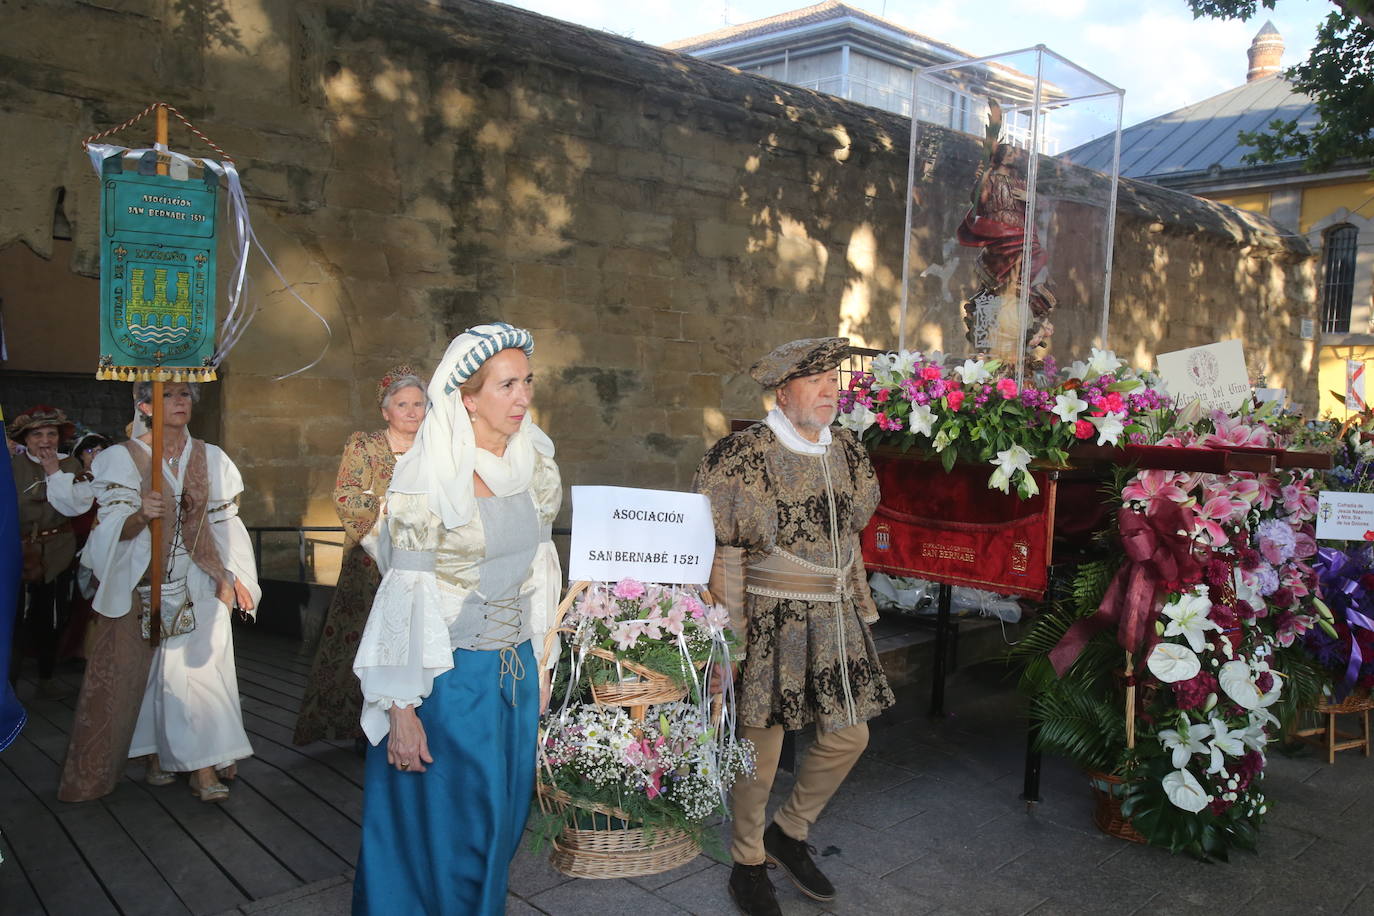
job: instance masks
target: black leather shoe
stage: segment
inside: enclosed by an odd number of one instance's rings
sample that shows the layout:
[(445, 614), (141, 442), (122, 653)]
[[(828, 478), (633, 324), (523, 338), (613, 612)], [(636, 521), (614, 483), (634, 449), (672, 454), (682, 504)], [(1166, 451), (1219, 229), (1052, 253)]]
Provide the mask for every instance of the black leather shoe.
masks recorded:
[(834, 886), (818, 869), (810, 856), (817, 851), (804, 841), (791, 838), (774, 823), (766, 829), (763, 839), (767, 861), (777, 864), (804, 894), (818, 901), (829, 901), (835, 898)]
[(770, 866), (766, 864), (752, 865), (734, 864), (728, 886), (730, 895), (739, 911), (746, 916), (781, 916), (781, 911), (778, 905), (773, 887), (767, 873)]

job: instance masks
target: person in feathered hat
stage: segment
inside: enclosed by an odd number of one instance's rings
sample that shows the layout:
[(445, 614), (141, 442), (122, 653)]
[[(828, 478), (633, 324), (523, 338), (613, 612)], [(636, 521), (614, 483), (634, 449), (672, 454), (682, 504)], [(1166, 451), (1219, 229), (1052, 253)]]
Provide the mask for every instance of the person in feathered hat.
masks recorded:
[[(750, 368), (750, 375), (777, 400), (765, 420), (721, 440), (704, 455), (693, 487), (711, 500), (718, 547), (711, 582), (711, 594), (730, 609), (734, 631), (746, 638), (737, 687), (739, 734), (756, 744), (756, 776), (737, 780), (733, 790), (730, 894), (741, 911), (752, 916), (771, 916), (780, 912), (766, 866), (774, 862), (806, 895), (821, 901), (833, 900), (835, 889), (810, 858), (807, 832), (868, 744), (868, 721), (894, 702), (868, 626), (877, 619), (860, 554), (859, 535), (876, 508), (880, 491), (866, 451), (849, 431), (831, 428), (838, 407), (837, 367), (850, 351), (845, 337), (794, 340), (775, 349)], [(793, 792), (767, 825), (765, 814), (785, 732), (815, 724), (817, 739), (799, 768)]]
[(541, 645), (556, 610), (561, 574), (550, 532), (563, 495), (552, 442), (530, 419), (533, 340), (529, 332), (502, 322), (473, 327), (453, 340), (428, 386), (430, 406), (411, 450), (398, 461), (386, 499), (387, 513), (377, 556), (386, 568), (354, 662), (363, 693), (362, 726), (370, 742), (365, 775), (361, 847), (354, 886), (353, 913), (504, 914), (509, 865), (519, 845), (534, 787), (537, 719), (547, 700), (547, 672), (537, 670), (531, 643)]
[(37, 655), (40, 696), (55, 696), (58, 692), (53, 676), (57, 660), (58, 637), (67, 622), (70, 608), (71, 568), (77, 541), (70, 520), (90, 508), (89, 493), (84, 506), (64, 503), (60, 490), (51, 490), (48, 482), (57, 475), (75, 475), (82, 472), (81, 462), (58, 451), (59, 443), (71, 435), (75, 427), (61, 410), (48, 405), (37, 405), (16, 416), (6, 428), (10, 438), (24, 447), (24, 453), (11, 455), (11, 466), (18, 494), (23, 557), (24, 601), (16, 622), (10, 678), (16, 681), (23, 658), (29, 653)]

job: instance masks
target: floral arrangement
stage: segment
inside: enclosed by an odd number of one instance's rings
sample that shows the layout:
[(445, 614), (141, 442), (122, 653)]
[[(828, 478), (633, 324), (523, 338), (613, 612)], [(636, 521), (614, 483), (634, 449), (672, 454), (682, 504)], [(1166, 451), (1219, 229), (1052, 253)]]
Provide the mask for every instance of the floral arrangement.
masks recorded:
[[(713, 699), (707, 689), (715, 666), (727, 667), (736, 642), (725, 607), (705, 603), (695, 588), (647, 584), (628, 578), (615, 583), (592, 583), (577, 597), (561, 622), (565, 638), (553, 694), (563, 698), (541, 721), (540, 761), (546, 787), (566, 795), (570, 804), (556, 803), (536, 832), (536, 842), (555, 839), (568, 824), (599, 829), (679, 829), (708, 844), (715, 835), (703, 828), (707, 817), (725, 814), (729, 788), (739, 775), (754, 773), (753, 744), (734, 737), (734, 702), (731, 681), (723, 678), (723, 693)], [(596, 702), (609, 696), (603, 684), (623, 689), (613, 702)], [(610, 828), (605, 815), (593, 819), (591, 811), (617, 811)], [(662, 701), (664, 691), (682, 700)]]
[(1341, 702), (1354, 690), (1367, 692), (1374, 687), (1374, 550), (1366, 543), (1346, 550), (1328, 547), (1319, 548), (1315, 567), (1321, 580), (1325, 603), (1330, 609), (1330, 622), (1319, 620), (1322, 626), (1305, 634), (1304, 645), (1318, 664), (1330, 674), (1330, 692)]
[(867, 444), (926, 448), (938, 455), (947, 470), (958, 460), (992, 464), (989, 486), (1007, 493), (1012, 485), (1024, 499), (1039, 491), (1028, 466), (1035, 461), (1064, 464), (1069, 447), (1077, 441), (1096, 439), (1097, 444), (1116, 445), (1125, 436), (1144, 437), (1152, 414), (1171, 403), (1154, 377), (1131, 369), (1111, 351), (1093, 348), (1090, 360), (1072, 363), (1061, 382), (1052, 359), (1045, 359), (1044, 371), (1019, 386), (999, 360), (970, 359), (947, 371), (943, 353), (903, 351), (874, 357), (869, 372), (856, 374), (839, 401), (839, 424), (858, 433)]
[[(1223, 860), (1231, 847), (1253, 848), (1267, 805), (1261, 786), (1266, 747), (1280, 726), (1319, 691), (1322, 678), (1303, 647), (1309, 633), (1327, 630), (1332, 620), (1317, 595), (1314, 479), (1310, 470), (1220, 474), (1122, 469), (1115, 485), (1121, 495), (1120, 528), (1099, 538), (1100, 558), (1081, 566), (1069, 600), (1039, 621), (1019, 653), (1027, 663), (1022, 685), (1032, 696), (1032, 715), (1040, 723), (1042, 747), (1066, 754), (1086, 766), (1126, 778), (1122, 811), (1151, 843)], [(1159, 444), (1178, 448), (1275, 447), (1283, 443), (1262, 416), (1213, 414), (1172, 430)], [(1050, 663), (1076, 635), (1083, 641), (1061, 672)], [(1149, 558), (1122, 550), (1121, 535), (1154, 545)], [(1133, 691), (1134, 746), (1127, 738), (1125, 696)], [(1142, 620), (1139, 642), (1122, 652), (1133, 621)]]
[(729, 616), (724, 606), (704, 604), (693, 590), (671, 586), (650, 585), (629, 578), (616, 582), (591, 584), (578, 598), (564, 624), (574, 627), (572, 642), (576, 647), (601, 649), (603, 653), (587, 655), (580, 663), (594, 685), (623, 680), (627, 675), (622, 662), (634, 662), (668, 677), (680, 686), (700, 688), (696, 670), (712, 659), (724, 662), (725, 652), (737, 646), (733, 634), (728, 630)]
[(724, 741), (697, 705), (678, 702), (651, 706), (642, 722), (635, 720), (619, 707), (579, 704), (570, 707), (551, 721), (544, 733), (542, 751), (557, 786), (576, 800), (607, 805), (624, 811), (647, 825), (667, 824), (693, 830), (713, 814), (725, 815), (724, 800), (736, 777), (754, 773), (754, 753), (752, 743)]

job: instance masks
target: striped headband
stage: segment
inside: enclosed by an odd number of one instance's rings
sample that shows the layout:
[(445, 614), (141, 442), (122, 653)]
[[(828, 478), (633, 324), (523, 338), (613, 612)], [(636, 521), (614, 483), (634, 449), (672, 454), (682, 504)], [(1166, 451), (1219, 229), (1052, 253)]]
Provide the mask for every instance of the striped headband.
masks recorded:
[(533, 339), (529, 331), (515, 327), (505, 322), (495, 322), (467, 329), (463, 336), (469, 339), (469, 350), (457, 359), (455, 366), (445, 383), (444, 392), (449, 395), (456, 390), (479, 369), (485, 361), (506, 348), (521, 348), (527, 356), (532, 356), (534, 348)]

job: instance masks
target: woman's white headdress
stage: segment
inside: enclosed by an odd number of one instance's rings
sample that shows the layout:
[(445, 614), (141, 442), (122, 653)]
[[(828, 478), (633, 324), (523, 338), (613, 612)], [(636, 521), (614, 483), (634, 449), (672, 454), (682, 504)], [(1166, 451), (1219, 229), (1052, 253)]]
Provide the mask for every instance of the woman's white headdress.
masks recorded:
[(529, 489), (538, 455), (553, 457), (554, 445), (528, 414), (500, 457), (476, 446), (473, 430), (458, 388), (487, 360), (503, 349), (518, 348), (532, 356), (534, 340), (528, 331), (500, 322), (471, 327), (452, 341), (428, 385), (429, 408), (417, 434), (414, 446), (398, 460), (389, 490), (400, 493), (428, 495), (430, 510), (441, 518), (446, 528), (458, 528), (470, 522), (476, 508), (473, 474), (477, 473), (495, 496), (510, 496)]

